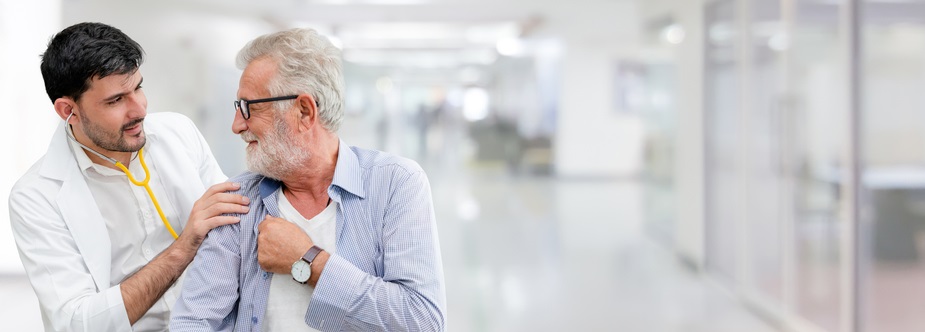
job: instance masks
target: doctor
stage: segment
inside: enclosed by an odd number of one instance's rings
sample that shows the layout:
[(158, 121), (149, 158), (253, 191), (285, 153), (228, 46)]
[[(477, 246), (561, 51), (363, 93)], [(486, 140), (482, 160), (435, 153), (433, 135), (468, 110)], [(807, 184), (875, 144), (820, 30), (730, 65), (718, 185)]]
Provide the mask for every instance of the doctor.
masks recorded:
[(116, 28), (98, 23), (80, 23), (67, 28), (54, 36), (42, 58), (41, 69), (47, 92), (61, 120), (46, 153), (13, 187), (9, 203), (13, 232), (24, 267), (39, 301), (46, 331), (164, 331), (179, 291), (178, 282), (210, 228), (239, 221), (221, 214), (247, 211), (248, 199), (225, 192), (239, 187), (227, 182), (203, 138), (190, 120), (178, 114), (166, 113), (147, 115), (140, 67), (144, 53), (139, 45)]

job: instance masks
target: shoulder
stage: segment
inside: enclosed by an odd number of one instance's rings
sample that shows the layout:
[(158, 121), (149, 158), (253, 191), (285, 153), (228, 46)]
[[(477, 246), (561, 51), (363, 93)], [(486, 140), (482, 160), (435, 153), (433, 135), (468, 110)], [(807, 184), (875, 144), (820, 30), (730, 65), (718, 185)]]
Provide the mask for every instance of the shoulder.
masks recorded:
[(16, 182), (13, 186), (11, 192), (11, 196), (14, 194), (39, 189), (43, 186), (43, 183), (54, 183), (59, 182), (44, 177), (40, 175), (40, 169), (45, 157), (43, 156), (30, 167)]
[(39, 171), (43, 162), (45, 157), (42, 157), (35, 163), (30, 168), (23, 176), (18, 179), (11, 189), (9, 197), (9, 209), (13, 212), (25, 205), (31, 205), (42, 201), (51, 203), (60, 190), (62, 182), (47, 177), (41, 176)]
[(245, 171), (245, 172), (233, 177), (228, 179), (229, 182), (236, 182), (241, 184), (241, 189), (248, 187), (257, 187), (264, 176), (260, 174), (249, 171)]
[(241, 217), (240, 222), (217, 227), (210, 232), (210, 238), (214, 234), (220, 237), (237, 239), (239, 235), (242, 235), (241, 230), (251, 229), (253, 225), (262, 221), (264, 208), (260, 208), (263, 204), (260, 194), (260, 184), (265, 178), (264, 176), (253, 172), (247, 171), (238, 175), (228, 179), (228, 182), (239, 183), (241, 188), (230, 193), (244, 196), (250, 199), (249, 209), (246, 213), (240, 214), (233, 213), (229, 215)]
[(395, 176), (408, 176), (414, 174), (425, 174), (422, 168), (418, 163), (413, 160), (382, 151), (367, 149), (351, 146), (351, 149), (357, 157), (358, 163), (361, 169), (371, 173), (380, 173), (384, 172), (393, 174)]
[(414, 160), (382, 151), (351, 147), (352, 151), (356, 154), (359, 166), (363, 173), (361, 177), (369, 193), (381, 191), (394, 192), (400, 190), (422, 190), (429, 187), (429, 181), (423, 168)]
[(238, 183), (242, 186), (236, 191), (234, 193), (250, 197), (252, 199), (256, 199), (259, 195), (259, 188), (261, 181), (265, 178), (263, 175), (249, 171), (247, 171), (238, 175), (228, 179), (228, 182), (233, 182)]

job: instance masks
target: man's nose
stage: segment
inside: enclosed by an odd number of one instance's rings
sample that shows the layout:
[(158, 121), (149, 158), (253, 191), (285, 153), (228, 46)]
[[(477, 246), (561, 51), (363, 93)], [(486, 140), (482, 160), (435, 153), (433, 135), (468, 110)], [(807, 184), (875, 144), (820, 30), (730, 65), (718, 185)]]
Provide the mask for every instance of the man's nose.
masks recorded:
[(243, 117), (240, 111), (239, 112), (236, 108), (234, 118), (232, 125), (232, 129), (233, 133), (238, 134), (248, 129), (247, 122)]

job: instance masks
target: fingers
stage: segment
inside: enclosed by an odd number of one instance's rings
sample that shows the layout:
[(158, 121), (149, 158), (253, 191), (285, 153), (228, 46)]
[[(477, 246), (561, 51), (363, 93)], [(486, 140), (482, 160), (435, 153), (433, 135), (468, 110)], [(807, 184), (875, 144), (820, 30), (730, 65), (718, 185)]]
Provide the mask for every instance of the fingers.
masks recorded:
[(192, 213), (199, 216), (200, 219), (205, 219), (224, 214), (247, 213), (250, 200), (248, 197), (237, 194), (233, 194), (226, 192), (240, 187), (240, 185), (235, 183), (226, 182), (211, 186), (194, 205)]
[(217, 203), (209, 206), (202, 211), (205, 213), (205, 219), (224, 214), (244, 214), (249, 211), (249, 207), (245, 205), (242, 205), (230, 203)]
[(258, 254), (258, 263), (263, 270), (266, 271), (274, 271), (274, 273), (277, 273), (275, 268), (270, 263), (267, 259), (261, 258), (264, 257)]
[(232, 191), (240, 189), (240, 184), (232, 182), (222, 182), (224, 183), (219, 183), (212, 186), (207, 189), (203, 196), (204, 197), (211, 196), (217, 193)]
[(233, 203), (238, 204), (245, 205), (249, 204), (250, 200), (248, 197), (241, 195), (222, 192), (211, 195), (205, 199), (204, 203), (208, 204), (212, 204), (220, 202), (229, 203)]
[(208, 188), (200, 199), (195, 202), (186, 226), (180, 236), (185, 240), (181, 243), (187, 243), (194, 253), (198, 248), (209, 231), (220, 226), (236, 223), (240, 221), (240, 217), (223, 214), (235, 214), (248, 212), (249, 199), (242, 195), (227, 193), (241, 188), (240, 183), (225, 182), (216, 184)]
[(230, 216), (218, 216), (207, 219), (204, 223), (205, 225), (210, 230), (215, 228), (221, 226), (237, 223), (240, 221), (240, 217)]
[(279, 222), (288, 222), (286, 220), (272, 216), (268, 214), (264, 219), (258, 226), (258, 231), (262, 232), (268, 227), (270, 227), (272, 223)]
[(250, 203), (250, 199), (247, 197), (242, 195), (223, 192), (211, 192), (211, 187), (209, 192), (208, 190), (197, 202), (197, 204), (205, 206), (209, 206), (218, 203), (233, 203), (243, 205), (247, 205)]

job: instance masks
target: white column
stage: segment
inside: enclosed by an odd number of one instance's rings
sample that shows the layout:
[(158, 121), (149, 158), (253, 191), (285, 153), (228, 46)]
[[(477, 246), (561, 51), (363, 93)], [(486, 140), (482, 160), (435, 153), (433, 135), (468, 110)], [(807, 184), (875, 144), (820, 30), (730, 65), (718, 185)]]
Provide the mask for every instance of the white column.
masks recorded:
[(675, 243), (678, 254), (690, 263), (698, 267), (703, 267), (705, 256), (704, 242), (705, 236), (705, 218), (704, 147), (704, 117), (703, 100), (704, 70), (703, 47), (704, 43), (703, 0), (695, 1), (676, 1), (673, 13), (687, 33), (684, 42), (677, 47), (678, 71), (678, 110), (676, 144), (676, 160), (675, 173), (678, 205)]

